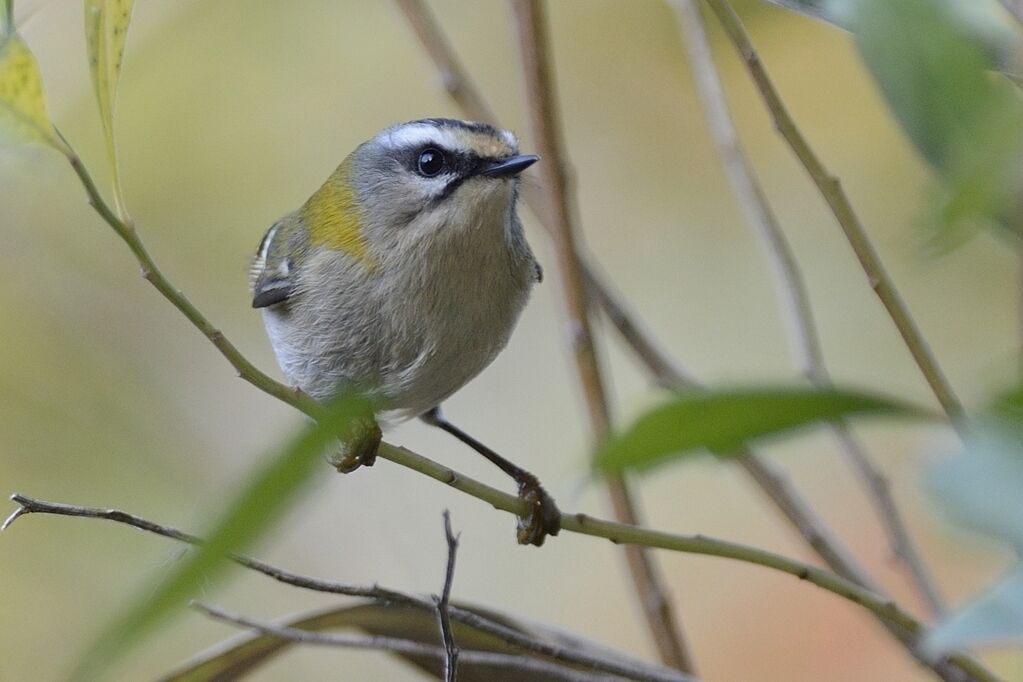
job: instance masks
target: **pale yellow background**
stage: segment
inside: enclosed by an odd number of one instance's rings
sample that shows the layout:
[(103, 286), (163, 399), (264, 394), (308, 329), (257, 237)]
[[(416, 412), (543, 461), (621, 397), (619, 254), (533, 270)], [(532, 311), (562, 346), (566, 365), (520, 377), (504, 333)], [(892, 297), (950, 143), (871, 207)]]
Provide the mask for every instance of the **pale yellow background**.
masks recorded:
[[(268, 224), (303, 201), (353, 146), (393, 121), (457, 113), (404, 23), (389, 2), (278, 2), (141, 0), (128, 42), (117, 121), (127, 202), (152, 253), (168, 274), (257, 364), (279, 376), (246, 287), (247, 260)], [(140, 278), (127, 250), (89, 208), (66, 162), (50, 151), (33, 149), (0, 156), (0, 489), (82, 504), (115, 506), (186, 529), (200, 530), (255, 465), (302, 422), (294, 412), (239, 381), (215, 350)], [(705, 127), (673, 16), (659, 1), (559, 0), (551, 13), (560, 96), (588, 248), (661, 341), (708, 382), (761, 382), (795, 377), (770, 267), (736, 208)], [(462, 537), (455, 596), (558, 625), (638, 655), (654, 656), (627, 582), (620, 550), (602, 541), (567, 534), (539, 550), (515, 546), (510, 516), (383, 461), (373, 469), (340, 478), (325, 467), (314, 489), (253, 552), (303, 574), (426, 592), (440, 589), (444, 552), (440, 513), (447, 507)], [(917, 218), (929, 175), (890, 118), (846, 35), (826, 26), (748, 1), (739, 5), (768, 66), (807, 136), (841, 180), (950, 378), (970, 407), (1009, 378), (1018, 337), (1016, 257), (988, 236), (942, 259), (922, 256)], [(706, 680), (928, 680), (865, 611), (802, 582), (756, 567), (717, 559), (657, 554)], [(170, 571), (181, 546), (104, 522), (27, 516), (0, 537), (0, 680), (59, 679), (101, 625), (157, 577)], [(587, 430), (565, 337), (556, 266), (547, 238), (527, 216), (527, 232), (548, 272), (504, 355), (446, 405), (448, 416), (541, 476), (564, 509), (607, 514), (603, 491), (587, 482)], [(774, 133), (744, 73), (724, 42), (715, 43), (744, 140), (804, 269), (831, 368), (838, 379), (932, 404), (925, 386), (810, 182)], [(719, 536), (810, 559), (802, 543), (736, 468), (704, 460), (660, 469), (638, 482), (650, 525)], [(955, 446), (946, 430), (869, 424), (862, 432), (887, 474), (945, 594), (956, 604), (999, 572), (1007, 557), (943, 525), (916, 484), (923, 460)], [(19, 22), (43, 69), (55, 119), (107, 189), (101, 133), (86, 67), (80, 2), (19, 3)], [(921, 610), (892, 563), (875, 516), (827, 435), (817, 433), (767, 449), (889, 589), (915, 611)], [(497, 112), (531, 150), (508, 8), (493, 1), (432, 3)], [(383, 654), (301, 648), (254, 676), (260, 680), (413, 680), (419, 676)], [(147, 680), (233, 631), (186, 612), (127, 658), (114, 679)], [(202, 595), (211, 601), (266, 619), (337, 601), (238, 572), (226, 587)], [(616, 414), (627, 418), (658, 397), (618, 341), (601, 340)], [(444, 436), (411, 423), (389, 438), (496, 485), (509, 486), (496, 470)], [(1004, 655), (995, 661), (1007, 676), (1023, 677), (1019, 657)]]

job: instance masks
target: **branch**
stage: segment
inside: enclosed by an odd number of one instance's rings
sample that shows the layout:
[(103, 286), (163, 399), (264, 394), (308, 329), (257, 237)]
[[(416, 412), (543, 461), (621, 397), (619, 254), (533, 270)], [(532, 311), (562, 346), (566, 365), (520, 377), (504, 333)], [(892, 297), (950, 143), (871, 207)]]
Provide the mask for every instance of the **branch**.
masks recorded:
[(317, 403), (302, 393), (274, 380), (246, 359), (233, 343), (194, 306), (182, 292), (172, 285), (153, 260), (139, 237), (133, 223), (118, 217), (104, 201), (87, 169), (68, 143), (64, 140), (70, 152), (67, 158), (86, 191), (89, 203), (125, 243), (135, 256), (139, 264), (142, 277), (148, 281), (202, 333), (220, 352), (237, 371), (238, 376), (257, 388), (315, 418), (321, 409)]
[[(591, 428), (598, 442), (610, 432), (610, 418), (605, 388), (592, 334), (586, 282), (577, 254), (577, 230), (566, 173), (567, 163), (555, 93), (554, 76), (548, 49), (548, 30), (544, 8), (540, 0), (511, 0), (521, 49), (522, 66), (533, 134), (538, 153), (544, 160), (539, 169), (541, 184), (544, 190), (552, 228), (551, 232), (558, 261), (567, 314), (571, 327), (570, 341), (588, 410)], [(625, 552), (642, 609), (663, 663), (691, 673), (695, 666), (659, 574), (650, 557), (634, 548)], [(623, 522), (634, 524), (639, 521), (632, 493), (623, 477), (607, 477), (606, 481), (615, 517)]]
[[(894, 602), (847, 579), (822, 569), (770, 552), (745, 545), (700, 535), (675, 534), (608, 521), (581, 514), (562, 514), (563, 531), (604, 538), (616, 544), (630, 544), (690, 554), (720, 557), (757, 565), (791, 575), (835, 594), (863, 607), (885, 621), (896, 625), (916, 642), (926, 634), (924, 626)], [(37, 500), (18, 493), (10, 498), (21, 506), (4, 525), (4, 529), (22, 516), (37, 513), (109, 520), (194, 545), (203, 541), (193, 535), (115, 509), (93, 508)], [(301, 577), (244, 556), (234, 555), (230, 559), (241, 565), (287, 583), (319, 591), (391, 601), (435, 612), (435, 603), (379, 588), (361, 588)], [(976, 679), (985, 682), (996, 682), (996, 678), (968, 655), (960, 654), (948, 658)], [(518, 498), (477, 483), (488, 490), (488, 499), (495, 507), (514, 514), (523, 503)], [(456, 475), (453, 471), (414, 454), (423, 461), (423, 473), (441, 481)], [(451, 619), (463, 622), (461, 609), (449, 607)], [(669, 677), (635, 679), (691, 679), (673, 671)], [(607, 670), (606, 660), (598, 669)]]
[(718, 18), (746, 67), (769, 111), (776, 128), (794, 152), (825, 200), (843, 231), (859, 262), (871, 287), (888, 313), (903, 339), (905, 344), (936, 398), (957, 429), (963, 429), (965, 414), (962, 406), (883, 265), (839, 181), (821, 162), (790, 115), (750, 40), (741, 21), (728, 0), (705, 0)]
[[(319, 633), (292, 627), (271, 624), (228, 612), (220, 608), (193, 601), (192, 607), (217, 621), (253, 629), (262, 634), (298, 643), (313, 645), (377, 650), (381, 650), (404, 655), (439, 659), (447, 663), (447, 653), (444, 648), (406, 639), (374, 635), (351, 635)], [(461, 653), (464, 661), (469, 664), (515, 670), (523, 674), (542, 674), (552, 679), (558, 679), (567, 682), (591, 682), (595, 678), (590, 674), (584, 674), (556, 664), (515, 654), (506, 654), (494, 652), (468, 650)]]
[[(535, 654), (600, 671), (648, 682), (686, 682), (693, 679), (676, 671), (649, 665), (595, 657), (567, 648), (550, 644), (466, 609), (448, 604), (448, 614), (451, 619), (464, 625), (499, 638), (509, 644)], [(427, 612), (436, 612), (437, 605), (434, 601), (376, 585), (368, 587), (323, 580), (297, 574), (243, 555), (229, 556), (234, 563), (285, 584), (318, 592), (370, 599), (377, 602), (405, 606)], [(112, 521), (195, 546), (202, 544), (203, 540), (197, 536), (115, 509), (93, 508), (39, 500), (15, 493), (11, 498), (20, 505), (0, 528), (4, 530), (24, 514), (37, 513)]]
[[(672, 3), (685, 38), (691, 66), (712, 135), (717, 145), (730, 183), (749, 224), (760, 238), (774, 267), (790, 323), (790, 338), (803, 374), (815, 385), (827, 388), (832, 385), (824, 360), (819, 335), (813, 317), (808, 292), (795, 256), (739, 141), (719, 73), (713, 57), (704, 22), (696, 0), (676, 0)], [(846, 458), (854, 467), (866, 485), (889, 539), (894, 556), (900, 559), (909, 577), (934, 616), (944, 612), (943, 600), (914, 546), (890, 490), (886, 477), (878, 469), (843, 421), (835, 421), (831, 428)]]
[(444, 526), (447, 549), (447, 560), (445, 578), (441, 595), (436, 601), (437, 616), (445, 653), (443, 672), (445, 682), (456, 682), (457, 676), (457, 665), (460, 652), (454, 641), (450, 621), (450, 597), (453, 581), (458, 542), (452, 531), (449, 511), (445, 510), (443, 514)]

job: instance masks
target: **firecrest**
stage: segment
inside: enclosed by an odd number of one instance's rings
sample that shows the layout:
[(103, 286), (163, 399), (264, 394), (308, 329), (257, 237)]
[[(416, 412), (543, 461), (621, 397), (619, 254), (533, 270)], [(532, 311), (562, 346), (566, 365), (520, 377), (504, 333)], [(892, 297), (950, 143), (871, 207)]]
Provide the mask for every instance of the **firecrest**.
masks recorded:
[[(482, 371), (505, 346), (534, 285), (543, 274), (527, 242), (516, 209), (520, 173), (537, 161), (537, 156), (519, 154), (516, 135), (482, 123), (432, 117), (391, 126), (356, 148), (302, 207), (272, 224), (260, 244), (251, 266), (252, 306), (260, 310), (277, 359), (289, 382), (317, 400), (326, 401), (347, 387), (373, 385), (379, 408), (376, 419), (386, 427), (416, 416), (453, 434), (514, 477), (530, 511), (519, 520), (519, 542), (540, 545), (547, 534), (557, 534), (559, 512), (536, 478), (448, 422), (438, 410), (441, 403)], [(343, 448), (332, 463), (344, 472), (372, 463), (381, 434), (378, 427), (366, 442)]]

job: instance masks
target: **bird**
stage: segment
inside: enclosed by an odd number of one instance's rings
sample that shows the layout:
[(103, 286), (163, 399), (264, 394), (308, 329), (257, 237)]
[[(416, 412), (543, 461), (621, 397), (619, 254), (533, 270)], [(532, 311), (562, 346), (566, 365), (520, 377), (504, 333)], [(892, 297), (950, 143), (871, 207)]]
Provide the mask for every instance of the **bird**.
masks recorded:
[(361, 435), (327, 458), (342, 473), (373, 464), (383, 428), (415, 418), (446, 431), (500, 467), (515, 480), (526, 511), (518, 520), (518, 543), (539, 546), (560, 529), (560, 512), (537, 478), (448, 421), (439, 408), (444, 401), (484, 370), (507, 344), (533, 286), (541, 281), (543, 272), (528, 243), (516, 209), (521, 173), (539, 160), (536, 155), (520, 154), (516, 134), (485, 123), (444, 118), (425, 118), (389, 126), (353, 150), (299, 209), (274, 222), (262, 238), (250, 267), (252, 307), (259, 309), (279, 366), (292, 386), (322, 403), (356, 387), (372, 386), (374, 417)]

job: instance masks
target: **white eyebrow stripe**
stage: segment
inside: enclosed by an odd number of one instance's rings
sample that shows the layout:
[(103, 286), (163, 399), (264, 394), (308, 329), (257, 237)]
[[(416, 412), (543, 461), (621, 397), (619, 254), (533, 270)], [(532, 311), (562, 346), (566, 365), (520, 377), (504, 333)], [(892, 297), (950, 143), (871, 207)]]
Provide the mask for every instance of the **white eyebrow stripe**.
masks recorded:
[(434, 144), (453, 151), (461, 151), (466, 150), (466, 145), (454, 132), (441, 127), (423, 124), (400, 127), (389, 132), (388, 137), (389, 146), (396, 148), (416, 147), (427, 144)]

